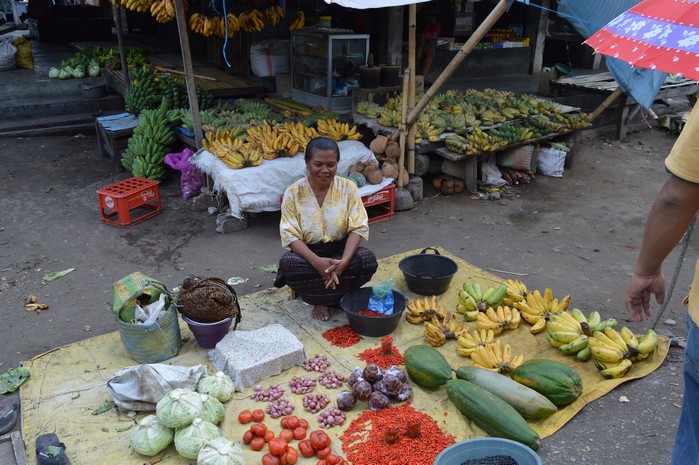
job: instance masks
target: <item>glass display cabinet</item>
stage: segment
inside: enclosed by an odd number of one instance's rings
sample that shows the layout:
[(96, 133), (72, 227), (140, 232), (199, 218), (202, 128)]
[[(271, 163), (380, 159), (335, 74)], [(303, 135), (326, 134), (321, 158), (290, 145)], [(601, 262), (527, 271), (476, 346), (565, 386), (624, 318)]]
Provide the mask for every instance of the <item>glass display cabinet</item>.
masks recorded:
[(352, 89), (358, 86), (359, 67), (367, 64), (369, 48), (369, 34), (333, 34), (308, 31), (292, 32), (292, 99), (306, 105), (327, 107), (334, 111), (350, 110), (352, 105)]

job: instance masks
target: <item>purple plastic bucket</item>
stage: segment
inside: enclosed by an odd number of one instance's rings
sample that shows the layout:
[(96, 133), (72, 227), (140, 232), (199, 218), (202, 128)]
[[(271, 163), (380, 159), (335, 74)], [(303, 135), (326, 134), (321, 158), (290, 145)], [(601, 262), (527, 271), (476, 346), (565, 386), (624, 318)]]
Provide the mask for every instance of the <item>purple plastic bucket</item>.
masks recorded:
[(186, 322), (190, 330), (194, 335), (197, 342), (202, 348), (209, 349), (213, 349), (220, 340), (227, 334), (232, 322), (232, 318), (230, 317), (220, 321), (211, 323), (206, 323), (200, 322), (190, 319), (183, 315), (182, 316), (183, 320)]

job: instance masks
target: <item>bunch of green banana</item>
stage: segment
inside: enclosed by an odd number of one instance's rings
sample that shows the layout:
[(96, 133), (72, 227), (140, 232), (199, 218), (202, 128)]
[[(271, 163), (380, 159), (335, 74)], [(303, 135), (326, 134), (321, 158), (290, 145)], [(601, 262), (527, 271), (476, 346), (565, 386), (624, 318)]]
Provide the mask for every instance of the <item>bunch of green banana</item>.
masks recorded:
[(570, 294), (560, 300), (553, 298), (552, 289), (546, 288), (543, 297), (538, 290), (528, 293), (523, 301), (515, 302), (513, 304), (521, 313), (522, 318), (531, 325), (530, 332), (536, 334), (545, 330), (547, 319), (551, 314), (555, 314), (567, 310), (570, 300)]
[(513, 144), (524, 141), (529, 140), (533, 138), (533, 132), (530, 128), (514, 125), (503, 125), (498, 128), (491, 129), (487, 132), (491, 135), (508, 141), (509, 144)]
[(162, 100), (158, 87), (155, 74), (151, 66), (144, 66), (130, 71), (130, 84), (126, 91), (125, 98), (125, 110), (137, 116), (142, 110), (156, 108), (158, 103)]
[(379, 122), (382, 126), (389, 127), (400, 127), (401, 123), (401, 111), (396, 109), (391, 109), (384, 107), (379, 113)]
[(553, 121), (544, 115), (528, 116), (526, 120), (527, 125), (539, 128), (543, 131), (547, 133), (563, 133), (568, 131), (568, 127), (566, 125)]
[(171, 129), (167, 125), (169, 118), (169, 99), (163, 99), (160, 107), (156, 110), (143, 110), (133, 134), (129, 140), (127, 148), (122, 157), (122, 165), (131, 171), (133, 176), (158, 180), (162, 180), (166, 174), (163, 164), (164, 157), (168, 150), (168, 146), (174, 142), (174, 136)]
[(496, 308), (500, 305), (507, 292), (507, 287), (504, 283), (498, 287), (489, 286), (484, 292), (479, 283), (469, 283), (467, 282), (462, 285), (463, 290), (459, 292), (459, 302), (456, 308), (457, 312), (464, 314), (464, 318), (468, 321), (476, 321), (479, 312), (485, 312), (490, 308)]
[(446, 148), (450, 151), (455, 153), (469, 155), (476, 155), (480, 151), (473, 147), (468, 140), (464, 137), (457, 134), (448, 134), (444, 140)]
[(440, 137), (441, 131), (437, 129), (432, 125), (428, 119), (424, 118), (420, 118), (416, 124), (416, 143), (426, 140), (430, 142), (438, 142), (441, 140)]
[(485, 111), (481, 112), (478, 116), (481, 121), (482, 126), (492, 126), (497, 123), (502, 123), (506, 122), (509, 118), (505, 117), (501, 112), (496, 111), (492, 109), (486, 109)]
[(371, 119), (377, 118), (382, 108), (379, 104), (372, 102), (366, 101), (362, 101), (357, 104), (356, 111), (361, 114)]
[(545, 115), (550, 115), (559, 114), (561, 111), (561, 107), (554, 102), (547, 100), (543, 100), (541, 99), (537, 101), (538, 111)]

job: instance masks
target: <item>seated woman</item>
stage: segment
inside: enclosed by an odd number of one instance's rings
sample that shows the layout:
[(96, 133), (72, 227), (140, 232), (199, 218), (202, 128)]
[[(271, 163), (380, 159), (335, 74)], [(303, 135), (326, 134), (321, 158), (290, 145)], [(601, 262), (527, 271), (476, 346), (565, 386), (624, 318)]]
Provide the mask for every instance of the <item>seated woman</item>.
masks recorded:
[(355, 184), (348, 179), (335, 176), (340, 156), (338, 145), (331, 139), (324, 137), (311, 139), (306, 148), (305, 159), (308, 175), (288, 187), (283, 197), (280, 226), (282, 245), (291, 249), (281, 257), (274, 285), (279, 288), (288, 285), (307, 303), (313, 305), (312, 318), (327, 321), (331, 316), (340, 312), (339, 301), (349, 291), (359, 288), (370, 280), (378, 266), (375, 255), (369, 250), (359, 246), (362, 239), (368, 239), (368, 217)]

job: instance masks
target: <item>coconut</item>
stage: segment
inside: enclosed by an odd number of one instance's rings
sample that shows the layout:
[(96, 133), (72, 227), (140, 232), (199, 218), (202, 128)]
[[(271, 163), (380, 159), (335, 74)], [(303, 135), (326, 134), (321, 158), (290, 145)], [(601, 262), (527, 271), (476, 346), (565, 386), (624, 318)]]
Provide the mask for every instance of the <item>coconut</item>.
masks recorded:
[(465, 184), (464, 180), (456, 178), (454, 180), (454, 193), (458, 193), (463, 192), (465, 188)]
[(371, 164), (364, 170), (364, 174), (367, 180), (371, 184), (379, 184), (383, 181), (383, 176), (381, 172), (375, 164)]
[(384, 135), (378, 135), (370, 144), (369, 148), (376, 154), (383, 154), (386, 150), (388, 141), (388, 137)]
[(397, 160), (400, 156), (400, 148), (399, 144), (395, 141), (392, 140), (388, 142), (388, 143), (385, 150), (385, 155), (390, 158)]
[(433, 178), (432, 184), (434, 188), (440, 190), (444, 180), (444, 176), (440, 174)]
[(399, 172), (399, 176), (397, 182), (400, 187), (404, 187), (408, 185), (409, 183), (409, 175), (405, 167), (401, 167)]
[(394, 164), (387, 161), (385, 162), (384, 162), (382, 167), (381, 170), (383, 177), (388, 178), (392, 178), (394, 179), (398, 177), (398, 172), (397, 165)]

